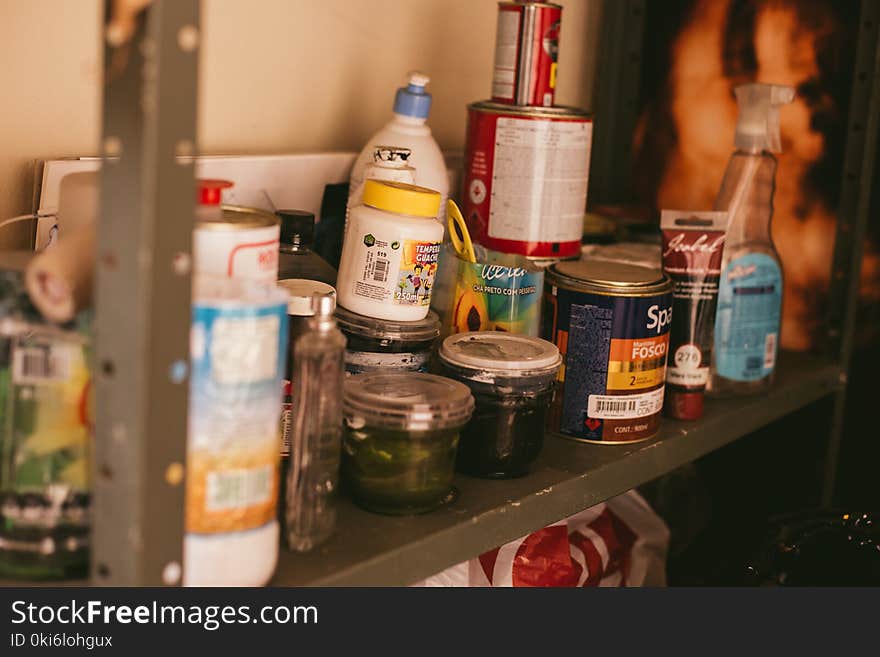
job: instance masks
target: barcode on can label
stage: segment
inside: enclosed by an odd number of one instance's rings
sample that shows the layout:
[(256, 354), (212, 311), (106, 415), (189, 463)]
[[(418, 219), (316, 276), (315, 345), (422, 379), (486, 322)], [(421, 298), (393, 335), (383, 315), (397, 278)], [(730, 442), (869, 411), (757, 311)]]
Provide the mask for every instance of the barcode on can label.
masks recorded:
[(770, 333), (765, 336), (764, 355), (764, 360), (763, 367), (767, 369), (773, 369), (775, 365), (776, 351), (776, 343), (777, 333)]
[(646, 417), (658, 412), (662, 409), (664, 392), (663, 387), (649, 392), (636, 395), (590, 395), (588, 399), (588, 417), (598, 419), (628, 419)]
[(65, 348), (48, 345), (16, 348), (13, 353), (12, 381), (20, 385), (37, 385), (56, 382), (63, 382), (69, 377), (70, 369), (70, 354)]
[(373, 280), (376, 282), (385, 282), (387, 279), (387, 274), (389, 266), (389, 260), (381, 259), (377, 259), (374, 268)]
[(206, 506), (208, 511), (218, 511), (230, 509), (239, 509), (267, 502), (272, 492), (272, 467), (267, 465), (250, 469), (234, 469), (209, 472), (206, 478), (207, 489), (206, 493)]
[(290, 453), (292, 429), (292, 404), (288, 403), (284, 403), (282, 407), (281, 421), (282, 431), (282, 448), (281, 452), (282, 456), (288, 456)]
[(632, 400), (624, 400), (620, 401), (611, 399), (597, 399), (595, 403), (595, 410), (597, 414), (606, 413), (623, 416), (636, 412), (636, 402)]

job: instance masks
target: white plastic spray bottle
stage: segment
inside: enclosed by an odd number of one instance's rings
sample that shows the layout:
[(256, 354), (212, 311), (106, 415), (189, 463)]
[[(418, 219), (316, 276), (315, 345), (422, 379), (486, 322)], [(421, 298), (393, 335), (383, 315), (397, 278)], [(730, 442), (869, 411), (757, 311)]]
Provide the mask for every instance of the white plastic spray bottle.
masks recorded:
[(792, 102), (795, 91), (789, 86), (753, 83), (739, 86), (734, 89), (739, 106), (739, 115), (735, 136), (735, 150), (729, 161), (714, 209), (729, 212), (729, 222), (723, 259), (716, 318), (710, 390), (716, 394), (760, 392), (771, 385), (775, 368), (780, 326), (783, 285), (781, 261), (772, 241), (770, 228), (777, 162), (773, 153), (781, 152), (779, 106)]
[(442, 153), (427, 124), (432, 98), (425, 88), (430, 79), (427, 75), (417, 72), (409, 72), (407, 86), (398, 89), (393, 107), (394, 117), (378, 132), (369, 139), (354, 164), (350, 178), (350, 192), (348, 213), (353, 201), (351, 194), (363, 189), (366, 168), (374, 162), (374, 152), (377, 145), (390, 145), (411, 150), (407, 164), (415, 169), (415, 184), (440, 192), (441, 198), (439, 219), (445, 226), (445, 211), (449, 188), (449, 180), (446, 165)]

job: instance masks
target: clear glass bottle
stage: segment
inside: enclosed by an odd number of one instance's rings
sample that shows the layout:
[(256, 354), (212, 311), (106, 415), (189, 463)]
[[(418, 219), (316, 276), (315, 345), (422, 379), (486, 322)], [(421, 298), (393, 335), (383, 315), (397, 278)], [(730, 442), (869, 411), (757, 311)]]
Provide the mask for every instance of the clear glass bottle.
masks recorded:
[(282, 527), (286, 526), (285, 505), (288, 474), (290, 467), (290, 453), (294, 406), (294, 390), (299, 388), (293, 380), (294, 347), (297, 339), (309, 330), (309, 321), (314, 316), (313, 301), (315, 296), (331, 296), (335, 305), (336, 290), (330, 285), (318, 281), (305, 279), (283, 279), (278, 281), (278, 286), (288, 294), (287, 307), (289, 332), (285, 376), (282, 386), (282, 395), (281, 432), (282, 437), (281, 454), (281, 469), (278, 517)]
[(790, 87), (765, 84), (747, 84), (735, 88), (740, 111), (735, 138), (736, 150), (730, 159), (714, 209), (728, 212), (729, 220), (721, 269), (709, 390), (714, 394), (739, 394), (761, 392), (772, 384), (779, 342), (782, 296), (782, 263), (773, 243), (770, 231), (777, 162), (773, 152), (781, 152), (778, 107), (793, 100), (794, 90)]
[(313, 296), (313, 315), (308, 321), (307, 331), (296, 340), (293, 349), (293, 380), (296, 386), (286, 497), (286, 533), (289, 546), (296, 551), (307, 551), (329, 538), (334, 531), (336, 519), (335, 499), (338, 482), (341, 446), (342, 412), (342, 394), (345, 340), (334, 319), (335, 301), (331, 296)]

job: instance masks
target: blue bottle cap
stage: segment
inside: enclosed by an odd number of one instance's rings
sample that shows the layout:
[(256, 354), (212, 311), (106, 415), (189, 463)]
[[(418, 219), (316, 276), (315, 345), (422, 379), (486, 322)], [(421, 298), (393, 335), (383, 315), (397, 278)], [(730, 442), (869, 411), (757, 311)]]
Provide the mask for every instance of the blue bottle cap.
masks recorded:
[(426, 75), (416, 71), (408, 73), (408, 85), (397, 90), (393, 109), (394, 113), (417, 118), (427, 118), (429, 114), (432, 100), (431, 94), (425, 91), (425, 87), (431, 79)]

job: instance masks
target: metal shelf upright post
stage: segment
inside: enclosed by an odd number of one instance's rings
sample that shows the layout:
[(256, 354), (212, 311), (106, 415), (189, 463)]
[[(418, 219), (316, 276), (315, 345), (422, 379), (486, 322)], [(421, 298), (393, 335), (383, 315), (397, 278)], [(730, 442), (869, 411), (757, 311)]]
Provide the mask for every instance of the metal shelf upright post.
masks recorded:
[(822, 499), (823, 506), (833, 505), (839, 453), (844, 427), (846, 400), (846, 382), (853, 358), (863, 251), (875, 189), (875, 169), (880, 129), (880, 4), (871, 0), (863, 0), (857, 29), (858, 33), (841, 186), (842, 193), (838, 211), (838, 220), (830, 279), (828, 329), (828, 354), (842, 366), (842, 384), (834, 395), (831, 425), (826, 454)]
[[(181, 582), (182, 568), (185, 461), (187, 425), (190, 306), (190, 253), (194, 206), (193, 198), (199, 22), (199, 0), (155, 0), (133, 18), (135, 28), (129, 39), (112, 30), (105, 30), (103, 149), (96, 271), (95, 374), (96, 411), (92, 572), (95, 585), (173, 585)], [(106, 0), (106, 15), (109, 19), (119, 3)]]

